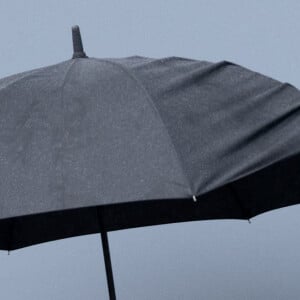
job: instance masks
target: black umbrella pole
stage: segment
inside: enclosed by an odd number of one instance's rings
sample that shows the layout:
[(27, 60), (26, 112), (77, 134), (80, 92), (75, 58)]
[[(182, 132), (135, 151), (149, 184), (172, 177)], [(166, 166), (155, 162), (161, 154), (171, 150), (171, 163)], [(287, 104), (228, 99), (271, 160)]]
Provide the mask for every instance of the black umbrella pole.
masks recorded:
[(110, 255), (109, 245), (108, 240), (107, 231), (103, 230), (101, 232), (101, 236), (103, 252), (105, 264), (107, 280), (108, 287), (110, 300), (116, 300), (116, 297), (114, 283), (112, 268), (111, 260)]

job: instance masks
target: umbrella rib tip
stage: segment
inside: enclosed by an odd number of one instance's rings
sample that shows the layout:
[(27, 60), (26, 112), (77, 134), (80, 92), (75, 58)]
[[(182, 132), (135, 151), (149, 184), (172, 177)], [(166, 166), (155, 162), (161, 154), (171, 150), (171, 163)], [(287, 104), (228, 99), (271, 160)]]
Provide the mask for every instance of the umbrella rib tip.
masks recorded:
[(78, 58), (87, 58), (87, 57), (84, 51), (82, 41), (79, 25), (75, 25), (72, 27), (72, 31), (73, 49), (73, 59)]

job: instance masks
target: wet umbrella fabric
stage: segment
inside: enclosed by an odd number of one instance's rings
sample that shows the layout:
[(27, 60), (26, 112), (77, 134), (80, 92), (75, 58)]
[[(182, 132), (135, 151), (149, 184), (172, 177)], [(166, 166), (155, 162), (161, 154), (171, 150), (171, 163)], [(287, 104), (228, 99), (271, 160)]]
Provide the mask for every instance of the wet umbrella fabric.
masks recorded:
[(247, 219), (269, 210), (298, 203), (300, 198), (300, 93), (295, 87), (275, 80), (227, 61), (216, 63), (176, 57), (157, 59), (136, 56), (124, 58), (104, 59), (88, 58), (83, 51), (78, 27), (73, 29), (74, 49), (73, 58), (55, 65), (11, 76), (0, 81), (0, 249), (11, 250), (47, 241), (86, 234), (150, 225), (196, 220), (232, 218)]

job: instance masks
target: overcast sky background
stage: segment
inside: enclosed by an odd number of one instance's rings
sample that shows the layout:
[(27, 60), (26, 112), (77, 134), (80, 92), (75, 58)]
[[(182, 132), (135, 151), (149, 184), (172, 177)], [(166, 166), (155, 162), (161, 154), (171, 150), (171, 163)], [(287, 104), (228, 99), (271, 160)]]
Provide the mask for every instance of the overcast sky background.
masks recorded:
[[(154, 57), (181, 56), (212, 61), (229, 60), (283, 81), (289, 82), (300, 88), (300, 1), (264, 0), (256, 1), (236, 0), (218, 1), (212, 0), (178, 1), (174, 0), (130, 1), (47, 0), (43, 1), (0, 0), (0, 77), (66, 60), (72, 56), (71, 25), (80, 24), (87, 55), (98, 57), (119, 57), (137, 55)], [(192, 222), (134, 229), (110, 233), (111, 253), (118, 300), (184, 300), (211, 299), (215, 300), (256, 299), (300, 299), (300, 205), (265, 213), (253, 219), (251, 223), (234, 220)], [(15, 251), (8, 256), (6, 252), (0, 252), (0, 299), (23, 300), (108, 299), (100, 235), (90, 235), (38, 245)]]

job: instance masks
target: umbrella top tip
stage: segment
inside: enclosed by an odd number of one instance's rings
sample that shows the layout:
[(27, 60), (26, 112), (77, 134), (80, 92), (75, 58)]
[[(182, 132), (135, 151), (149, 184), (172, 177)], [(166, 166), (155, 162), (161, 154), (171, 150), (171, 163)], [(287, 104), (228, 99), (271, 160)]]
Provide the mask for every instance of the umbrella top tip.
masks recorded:
[(74, 31), (80, 30), (79, 26), (77, 25), (73, 25), (72, 27), (72, 31), (73, 31), (76, 30)]
[(79, 25), (75, 25), (73, 26), (72, 27), (72, 31), (73, 49), (73, 59), (78, 58), (87, 58), (87, 57), (84, 51), (82, 41)]

